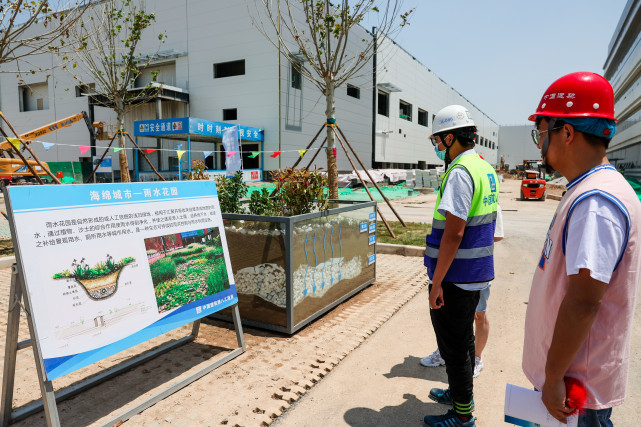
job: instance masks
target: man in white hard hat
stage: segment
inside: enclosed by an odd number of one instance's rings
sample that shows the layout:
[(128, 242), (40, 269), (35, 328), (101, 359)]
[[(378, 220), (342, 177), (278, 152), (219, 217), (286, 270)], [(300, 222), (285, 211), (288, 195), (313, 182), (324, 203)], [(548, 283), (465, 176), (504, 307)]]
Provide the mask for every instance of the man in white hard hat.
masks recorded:
[(439, 110), (433, 121), (433, 133), (430, 137), (439, 158), (451, 163), (444, 176), (437, 197), (431, 233), (426, 236), (426, 248), (424, 261), (430, 281), (430, 315), (440, 353), (445, 362), (449, 385), (448, 389), (433, 388), (428, 396), (439, 403), (454, 406), (446, 414), (435, 416), (424, 416), (424, 423), (431, 427), (475, 426), (473, 395), (473, 374), (475, 355), (473, 324), (481, 290), (487, 288), (494, 277), (493, 252), (494, 235), (499, 193), (498, 179), (493, 168), (475, 152), (474, 147), (477, 136), (477, 130), (468, 110), (460, 105), (452, 105)]
[[(488, 341), (490, 328), (489, 319), (487, 315), (487, 310), (490, 293), (490, 285), (480, 291), (480, 298), (477, 306), (474, 320), (475, 328), (475, 361), (473, 374), (473, 378), (478, 377), (484, 368), (482, 356), (483, 351)], [(442, 357), (438, 348), (434, 352), (420, 360), (421, 365), (427, 367), (436, 367), (446, 365)], [(498, 242), (504, 238), (504, 234), (501, 207), (498, 205), (494, 238), (494, 242)]]

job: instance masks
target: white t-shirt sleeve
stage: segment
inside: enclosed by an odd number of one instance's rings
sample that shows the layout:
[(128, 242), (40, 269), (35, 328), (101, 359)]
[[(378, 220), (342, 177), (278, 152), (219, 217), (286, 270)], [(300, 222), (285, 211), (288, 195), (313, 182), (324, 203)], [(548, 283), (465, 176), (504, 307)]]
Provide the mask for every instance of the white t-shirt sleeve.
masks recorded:
[(497, 238), (504, 238), (504, 234), (502, 212), (500, 205), (497, 205), (497, 215), (495, 224), (495, 228), (494, 237)]
[(442, 195), (438, 210), (441, 215), (446, 216), (446, 212), (467, 221), (473, 197), (474, 187), (472, 179), (468, 172), (462, 167), (455, 167), (449, 174), (445, 185), (445, 189)]
[(568, 275), (578, 274), (581, 268), (590, 269), (590, 276), (594, 279), (605, 283), (609, 282), (619, 259), (626, 246), (628, 228), (626, 216), (613, 202), (599, 195), (593, 195), (578, 203), (568, 219), (568, 229), (566, 245), (566, 271)]

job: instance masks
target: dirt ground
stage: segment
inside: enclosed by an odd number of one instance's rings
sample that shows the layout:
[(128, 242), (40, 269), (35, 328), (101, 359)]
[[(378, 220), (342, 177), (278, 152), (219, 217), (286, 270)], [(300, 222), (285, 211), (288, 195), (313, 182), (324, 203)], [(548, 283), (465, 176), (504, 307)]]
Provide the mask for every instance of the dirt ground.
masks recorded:
[[(434, 350), (435, 342), (427, 311), (426, 278), (421, 258), (377, 255), (377, 282), (291, 337), (250, 328), (244, 329), (248, 351), (124, 423), (137, 426), (198, 425), (260, 426), (274, 423), (284, 426), (371, 426), (421, 425), (424, 414), (444, 412), (445, 408), (431, 402), (427, 397), (430, 387), (443, 387), (446, 382), (444, 368), (422, 368), (418, 360)], [(493, 285), (488, 314), (491, 322), (490, 340), (484, 355), (485, 369), (475, 383), (478, 426), (503, 426), (503, 400), (506, 382), (528, 386), (520, 367), (524, 317), (532, 275), (551, 218), (558, 202), (551, 200), (542, 202), (518, 200), (519, 181), (502, 182), (500, 198), (506, 237), (496, 248), (496, 279)], [(235, 333), (229, 324), (212, 320), (205, 320), (196, 341), (172, 351), (58, 405), (62, 424), (71, 426), (102, 425), (150, 395), (187, 376), (214, 359), (236, 347)], [(641, 415), (636, 410), (641, 404), (641, 328), (634, 328), (628, 401), (614, 413), (615, 424), (625, 426), (641, 425)], [(55, 381), (55, 389), (69, 385), (167, 341), (187, 335), (187, 328), (182, 328)], [(19, 406), (40, 397), (31, 350), (22, 350), (18, 356), (14, 406)], [(393, 202), (405, 221), (430, 222), (435, 199), (434, 194)], [(0, 343), (4, 343), (9, 279), (9, 270), (0, 270)], [(17, 424), (23, 426), (46, 425), (41, 412)], [(19, 338), (27, 338), (26, 323), (23, 318)], [(388, 207), (381, 207), (388, 220), (394, 217)], [(641, 325), (641, 310), (636, 311), (635, 325)]]

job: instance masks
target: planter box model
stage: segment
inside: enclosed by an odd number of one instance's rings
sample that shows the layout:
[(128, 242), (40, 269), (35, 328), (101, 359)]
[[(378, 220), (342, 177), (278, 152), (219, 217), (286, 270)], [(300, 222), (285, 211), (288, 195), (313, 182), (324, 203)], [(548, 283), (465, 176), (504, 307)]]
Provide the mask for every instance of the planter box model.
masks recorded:
[[(239, 303), (240, 314), (243, 324), (292, 334), (340, 303), (374, 282), (376, 277), (375, 262), (376, 246), (375, 242), (376, 202), (337, 201), (333, 209), (291, 217), (280, 217), (240, 214), (223, 214), (226, 236)], [(228, 309), (212, 316), (216, 318), (230, 319), (230, 313)]]

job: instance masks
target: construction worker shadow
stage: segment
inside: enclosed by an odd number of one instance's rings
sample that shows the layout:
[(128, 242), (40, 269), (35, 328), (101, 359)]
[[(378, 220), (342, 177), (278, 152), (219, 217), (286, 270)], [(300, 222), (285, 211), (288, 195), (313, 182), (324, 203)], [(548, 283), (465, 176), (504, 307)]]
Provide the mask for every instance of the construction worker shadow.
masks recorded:
[(420, 358), (415, 356), (407, 356), (402, 363), (394, 365), (388, 373), (382, 375), (389, 379), (403, 377), (410, 378), (426, 379), (432, 381), (447, 383), (447, 375), (444, 366), (436, 367), (425, 367), (420, 364)]
[(448, 407), (432, 402), (423, 402), (414, 395), (408, 393), (403, 395), (404, 401), (401, 405), (395, 406), (387, 406), (382, 408), (378, 411), (373, 409), (360, 407), (349, 409), (344, 415), (344, 421), (350, 426), (358, 427), (363, 426), (388, 426), (411, 425), (418, 425), (422, 422), (424, 415), (438, 415), (446, 412)]

